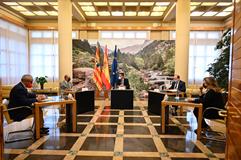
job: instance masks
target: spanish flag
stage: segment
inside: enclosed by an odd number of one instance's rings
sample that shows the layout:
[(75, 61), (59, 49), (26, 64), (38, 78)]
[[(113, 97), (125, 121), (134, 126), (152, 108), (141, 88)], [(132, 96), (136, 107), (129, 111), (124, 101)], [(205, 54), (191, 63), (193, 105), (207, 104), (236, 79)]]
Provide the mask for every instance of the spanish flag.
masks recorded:
[(104, 61), (103, 65), (102, 72), (101, 76), (103, 84), (106, 86), (106, 90), (110, 90), (111, 89), (110, 78), (109, 70), (108, 59), (108, 53), (107, 46), (105, 46), (104, 57)]
[(100, 54), (99, 47), (97, 44), (96, 49), (96, 56), (95, 60), (94, 73), (93, 79), (99, 91), (103, 90), (102, 89), (102, 83), (101, 76), (100, 61)]

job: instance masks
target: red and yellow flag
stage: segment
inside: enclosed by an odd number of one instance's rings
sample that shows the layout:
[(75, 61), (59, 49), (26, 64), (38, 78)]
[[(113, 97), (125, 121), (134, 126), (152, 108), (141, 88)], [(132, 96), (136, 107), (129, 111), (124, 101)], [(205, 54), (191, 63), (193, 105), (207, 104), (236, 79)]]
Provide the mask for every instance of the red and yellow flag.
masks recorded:
[(110, 78), (109, 70), (108, 57), (108, 53), (107, 46), (105, 46), (104, 57), (104, 61), (103, 65), (102, 72), (101, 76), (103, 84), (106, 86), (106, 90), (110, 90), (111, 89)]
[(101, 92), (102, 88), (102, 83), (101, 76), (100, 61), (100, 53), (98, 45), (96, 47), (96, 56), (95, 60), (94, 73), (93, 79), (99, 91), (100, 90)]

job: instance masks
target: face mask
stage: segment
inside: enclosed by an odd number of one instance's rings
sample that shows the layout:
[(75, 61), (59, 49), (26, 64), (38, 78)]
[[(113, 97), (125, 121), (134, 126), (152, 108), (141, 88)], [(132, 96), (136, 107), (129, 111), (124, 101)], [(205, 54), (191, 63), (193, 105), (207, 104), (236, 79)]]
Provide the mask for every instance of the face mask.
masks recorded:
[(27, 88), (32, 88), (33, 84), (32, 86), (32, 83), (28, 82), (26, 85)]

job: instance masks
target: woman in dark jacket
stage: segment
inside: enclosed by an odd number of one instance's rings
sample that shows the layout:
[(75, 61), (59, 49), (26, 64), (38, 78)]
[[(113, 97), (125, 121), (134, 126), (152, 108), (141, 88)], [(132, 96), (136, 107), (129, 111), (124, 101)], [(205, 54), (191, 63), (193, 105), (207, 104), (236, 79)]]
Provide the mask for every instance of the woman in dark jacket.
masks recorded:
[[(199, 97), (200, 98), (195, 100), (196, 103), (202, 103), (203, 105), (203, 114), (202, 125), (202, 129), (204, 130), (208, 128), (208, 126), (204, 119), (204, 118), (211, 119), (218, 119), (221, 117), (218, 115), (218, 111), (214, 109), (210, 109), (206, 110), (208, 108), (213, 107), (217, 108), (224, 109), (224, 102), (221, 90), (218, 86), (216, 80), (215, 81), (214, 77), (205, 77), (203, 80), (203, 88), (207, 89), (206, 90), (205, 93), (201, 93), (203, 94)], [(197, 120), (198, 114), (198, 110), (196, 107), (194, 110), (194, 114)]]

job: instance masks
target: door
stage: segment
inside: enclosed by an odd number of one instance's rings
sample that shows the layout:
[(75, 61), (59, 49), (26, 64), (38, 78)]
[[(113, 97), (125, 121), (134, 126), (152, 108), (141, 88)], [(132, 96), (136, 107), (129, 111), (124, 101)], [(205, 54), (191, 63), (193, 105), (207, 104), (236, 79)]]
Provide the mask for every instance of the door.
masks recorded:
[(240, 100), (241, 94), (241, 1), (239, 0), (235, 0), (234, 2), (233, 27), (232, 48), (231, 71), (229, 91), (229, 99), (227, 123), (227, 136), (226, 155), (226, 159), (231, 160), (240, 160), (241, 158), (241, 98)]

